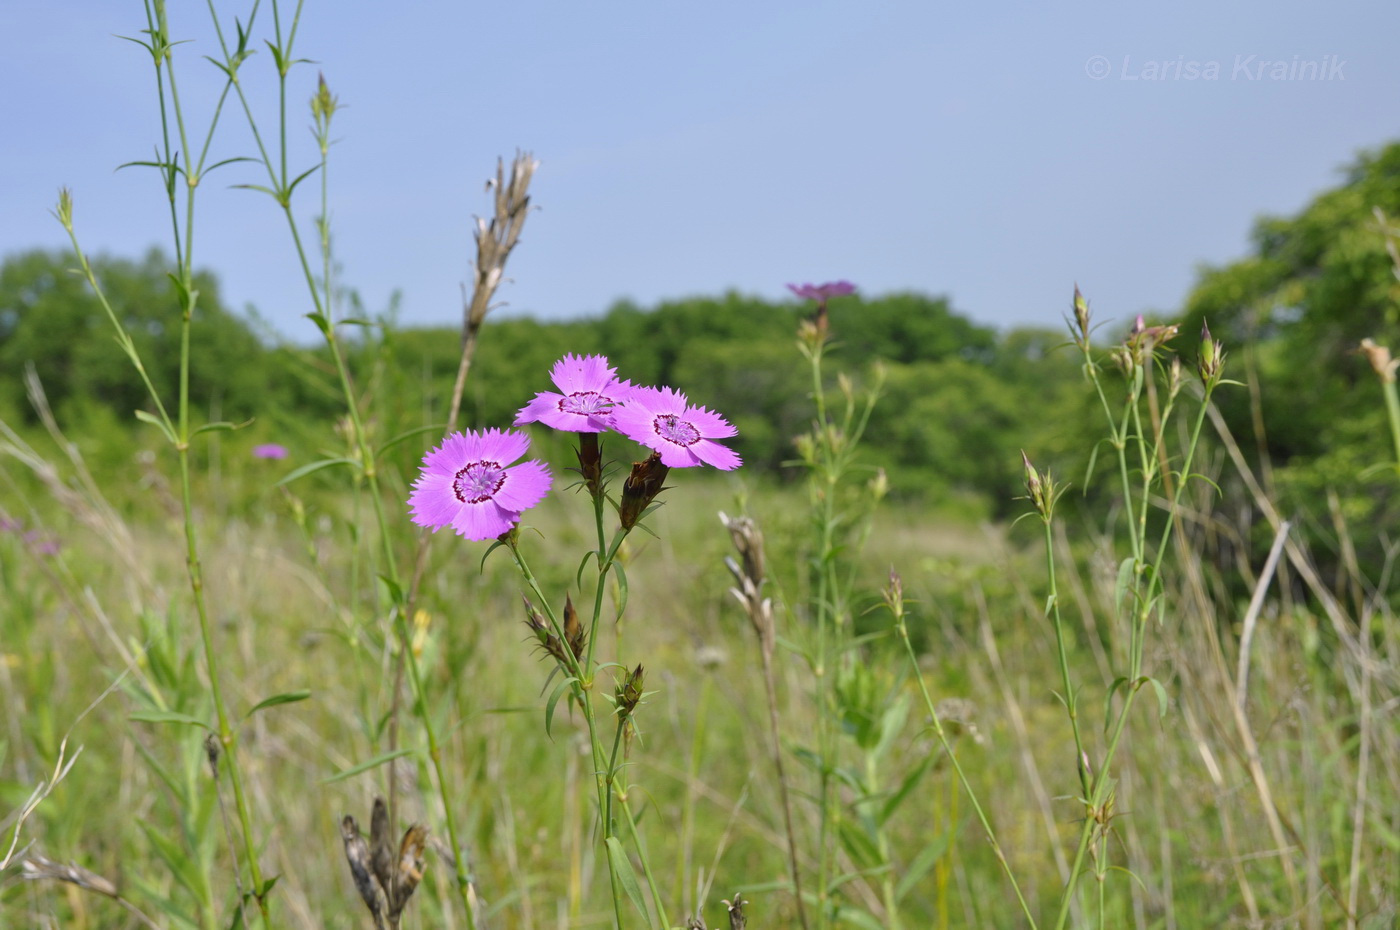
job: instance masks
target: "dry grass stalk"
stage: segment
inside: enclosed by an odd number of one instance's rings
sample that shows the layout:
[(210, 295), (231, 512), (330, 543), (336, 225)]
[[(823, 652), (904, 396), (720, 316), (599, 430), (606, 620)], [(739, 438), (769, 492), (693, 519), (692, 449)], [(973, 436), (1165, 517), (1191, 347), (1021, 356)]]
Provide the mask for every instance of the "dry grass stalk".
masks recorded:
[(450, 430), (455, 425), (466, 380), (474, 354), (478, 332), (492, 304), (493, 297), (503, 279), (507, 259), (518, 241), (529, 211), (528, 188), (539, 162), (528, 153), (517, 153), (511, 164), (510, 175), (506, 178), (503, 160), (498, 159), (496, 177), (487, 182), (487, 191), (494, 190), (494, 215), (490, 221), (477, 217), (474, 235), (477, 247), (472, 294), (469, 299), (464, 296), (463, 350), (455, 383), (447, 422)]
[[(771, 599), (762, 595), (765, 578), (764, 536), (755, 521), (748, 517), (730, 517), (721, 510), (719, 517), (729, 533), (743, 564), (727, 556), (724, 562), (737, 582), (730, 592), (745, 610), (760, 643), (768, 707), (774, 764), (782, 802), (794, 897), (800, 922), (804, 930), (809, 926), (803, 898), (797, 843), (793, 823), (789, 791), (783, 763), (773, 659), (776, 640), (776, 631)], [(736, 896), (736, 905), (740, 907), (739, 916), (742, 925), (742, 901)]]
[[(494, 214), (490, 222), (477, 217), (474, 236), (477, 246), (473, 290), (469, 299), (464, 295), (463, 345), (446, 422), (449, 433), (455, 428), (467, 377), (475, 354), (479, 330), (492, 304), (492, 299), (504, 276), (507, 259), (518, 241), (529, 211), (529, 185), (539, 162), (528, 153), (516, 152), (507, 180), (503, 160), (498, 158), (496, 176), (487, 182), (487, 191), (494, 190)], [(405, 611), (407, 616), (413, 617), (423, 574), (427, 565), (431, 534), (422, 530), (419, 537)], [(404, 673), (404, 658), (401, 653), (396, 661), (388, 731), (390, 752), (398, 747), (398, 724)], [(389, 813), (392, 819), (396, 812), (396, 786), (393, 776), (399, 765), (396, 760), (390, 762)]]
[(27, 881), (58, 881), (107, 897), (119, 903), (138, 920), (152, 930), (160, 930), (160, 926), (132, 903), (122, 896), (114, 882), (76, 864), (56, 862), (39, 853), (30, 853), (21, 862), (20, 878)]

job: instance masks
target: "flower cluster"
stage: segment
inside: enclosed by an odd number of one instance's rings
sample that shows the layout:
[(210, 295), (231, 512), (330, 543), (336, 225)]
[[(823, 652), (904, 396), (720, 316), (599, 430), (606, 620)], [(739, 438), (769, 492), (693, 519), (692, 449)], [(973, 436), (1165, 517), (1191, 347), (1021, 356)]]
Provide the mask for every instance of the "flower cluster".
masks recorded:
[[(601, 494), (597, 434), (612, 430), (654, 451), (646, 466), (650, 493), (640, 510), (660, 491), (667, 469), (706, 465), (729, 471), (742, 464), (738, 454), (715, 440), (735, 436), (736, 430), (721, 414), (691, 403), (685, 394), (668, 387), (642, 387), (621, 379), (605, 357), (566, 355), (553, 366), (550, 379), (558, 390), (541, 392), (520, 410), (514, 425), (539, 422), (557, 430), (581, 434), (580, 465), (590, 492)], [(545, 464), (532, 460), (511, 466), (528, 450), (529, 438), (520, 431), (487, 430), (483, 432), (453, 433), (425, 457), (409, 501), (413, 522), (435, 530), (448, 525), (468, 539), (483, 540), (502, 536), (518, 522), (522, 512), (542, 500), (549, 490), (551, 475)]]

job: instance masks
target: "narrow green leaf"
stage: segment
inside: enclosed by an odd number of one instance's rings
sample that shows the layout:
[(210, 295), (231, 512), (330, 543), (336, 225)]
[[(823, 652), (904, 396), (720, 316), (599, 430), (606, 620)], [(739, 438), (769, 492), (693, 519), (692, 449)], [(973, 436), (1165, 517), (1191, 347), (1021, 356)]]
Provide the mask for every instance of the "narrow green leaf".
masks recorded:
[(279, 705), (298, 702), (308, 699), (311, 695), (310, 690), (299, 690), (299, 691), (283, 693), (272, 696), (261, 701), (250, 709), (244, 718), (246, 720), (261, 710)]
[(902, 732), (907, 721), (909, 710), (908, 695), (902, 694), (895, 701), (888, 706), (881, 716), (879, 738), (874, 751), (875, 755), (882, 758)]
[(253, 417), (238, 424), (226, 421), (221, 421), (205, 424), (197, 428), (193, 431), (192, 435), (198, 435), (205, 432), (222, 431), (234, 431), (245, 428), (254, 422)]
[(278, 192), (264, 185), (250, 184), (241, 184), (232, 186), (236, 189), (247, 189), (265, 193), (280, 203), (282, 198)]
[(638, 881), (630, 861), (617, 838), (609, 836), (606, 841), (610, 866), (613, 872), (618, 878), (631, 901), (646, 922), (650, 923), (651, 919), (644, 902)]
[(1107, 733), (1111, 725), (1112, 705), (1113, 699), (1118, 689), (1128, 682), (1127, 678), (1123, 676), (1118, 676), (1112, 683), (1105, 697), (1105, 709), (1104, 732)]
[(944, 832), (930, 841), (906, 867), (895, 888), (895, 897), (898, 902), (909, 894), (928, 871), (947, 853), (950, 843), (950, 832)]
[(169, 921), (173, 930), (201, 930), (201, 925), (197, 921), (195, 916), (189, 913), (165, 891), (170, 888), (169, 882), (162, 882), (160, 887), (133, 871), (127, 878), (141, 893), (140, 900), (154, 903)]
[(848, 906), (838, 908), (836, 915), (837, 921), (868, 930), (885, 930), (886, 925), (864, 910)]
[(412, 754), (413, 750), (409, 748), (402, 748), (389, 752), (383, 753), (322, 780), (322, 784), (332, 784), (350, 778), (398, 758)]
[(618, 594), (615, 615), (619, 619), (623, 616), (629, 597), (629, 585), (623, 565), (619, 562), (614, 562), (612, 568), (618, 587)]
[(1133, 575), (1133, 569), (1134, 561), (1132, 557), (1127, 557), (1120, 562), (1115, 585), (1114, 602), (1116, 608), (1121, 614)]
[(144, 410), (137, 409), (134, 413), (136, 419), (157, 427), (166, 437), (172, 444), (176, 444), (176, 438), (173, 432), (167, 423), (158, 417)]
[(925, 755), (923, 759), (906, 774), (895, 791), (885, 800), (877, 814), (877, 825), (882, 827), (907, 798), (930, 768), (933, 760), (933, 755)]
[(1150, 683), (1155, 690), (1159, 706), (1159, 719), (1165, 718), (1170, 704), (1168, 693), (1164, 685), (1156, 679), (1150, 676), (1144, 676), (1144, 680)]
[(288, 484), (305, 476), (324, 469), (340, 465), (353, 466), (357, 463), (352, 459), (341, 457), (319, 460), (300, 467), (289, 473), (276, 483), (273, 487), (278, 487)]
[(244, 156), (239, 156), (227, 158), (215, 163), (204, 170), (204, 175), (207, 175), (216, 169), (231, 164), (241, 162), (252, 162), (257, 160), (250, 157)]
[(158, 723), (178, 723), (190, 725), (209, 730), (213, 729), (205, 721), (189, 715), (168, 711), (139, 711), (129, 715), (129, 719), (134, 721)]
[(382, 572), (377, 575), (378, 580), (385, 586), (385, 592), (392, 603), (396, 605), (401, 605), (406, 603), (406, 599), (404, 593), (400, 584), (392, 578)]
[(545, 716), (546, 734), (552, 739), (551, 726), (557, 704), (566, 689), (579, 679), (571, 677), (563, 680), (553, 689), (547, 703)]
[(870, 869), (884, 864), (876, 843), (859, 825), (844, 818), (839, 825), (839, 836), (842, 846), (851, 857), (852, 862), (863, 869)]
[(195, 859), (148, 820), (137, 819), (137, 823), (144, 833), (159, 857), (166, 865), (171, 875), (189, 892), (198, 900), (207, 902), (207, 889), (201, 879)]
[(590, 559), (594, 559), (598, 556), (595, 550), (588, 550), (581, 558), (575, 574), (575, 584), (582, 587), (582, 581), (583, 571)]
[(406, 440), (425, 433), (440, 432), (446, 428), (446, 424), (429, 424), (399, 434), (388, 440), (375, 451), (375, 459), (379, 458), (391, 449)]

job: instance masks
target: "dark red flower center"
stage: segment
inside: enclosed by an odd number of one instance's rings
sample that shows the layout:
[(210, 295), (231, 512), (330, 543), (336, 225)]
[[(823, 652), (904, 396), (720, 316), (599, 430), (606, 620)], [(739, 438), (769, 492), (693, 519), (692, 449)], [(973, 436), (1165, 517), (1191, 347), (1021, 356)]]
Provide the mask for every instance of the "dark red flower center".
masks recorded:
[(491, 499), (499, 491), (505, 480), (505, 470), (499, 463), (492, 461), (479, 461), (467, 464), (456, 472), (453, 483), (453, 491), (458, 500), (466, 504), (477, 504)]
[(701, 439), (698, 429), (691, 423), (672, 414), (663, 414), (657, 416), (654, 421), (654, 428), (658, 436), (677, 445), (688, 446)]
[(592, 391), (580, 391), (562, 397), (558, 404), (559, 410), (564, 413), (586, 417), (595, 415), (602, 412), (613, 403), (612, 399), (602, 394)]

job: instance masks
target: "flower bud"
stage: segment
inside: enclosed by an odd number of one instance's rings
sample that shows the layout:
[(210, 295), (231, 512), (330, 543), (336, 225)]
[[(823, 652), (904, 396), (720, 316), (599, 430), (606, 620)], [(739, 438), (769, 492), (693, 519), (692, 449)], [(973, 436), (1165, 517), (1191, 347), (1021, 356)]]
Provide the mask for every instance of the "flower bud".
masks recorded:
[(1088, 303), (1076, 284), (1074, 289), (1073, 306), (1075, 325), (1078, 335), (1076, 341), (1083, 347), (1087, 347), (1090, 333), (1090, 312)]
[(577, 453), (581, 475), (590, 494), (596, 497), (600, 492), (602, 485), (602, 462), (598, 434), (593, 432), (579, 432), (580, 444)]
[(615, 695), (617, 711), (620, 717), (624, 719), (630, 718), (643, 697), (644, 667), (640, 664), (618, 685)]
[(1205, 385), (1209, 388), (1214, 387), (1222, 377), (1224, 356), (1223, 347), (1221, 343), (1213, 338), (1208, 328), (1208, 324), (1203, 320), (1200, 352), (1198, 360), (1198, 374)]
[(72, 194), (70, 188), (62, 187), (59, 192), (58, 204), (54, 214), (64, 228), (72, 232)]
[(633, 528), (656, 497), (664, 488), (664, 482), (670, 468), (662, 463), (659, 452), (653, 452), (645, 461), (634, 463), (631, 473), (624, 483), (619, 511), (620, 522), (622, 527), (629, 530)]

